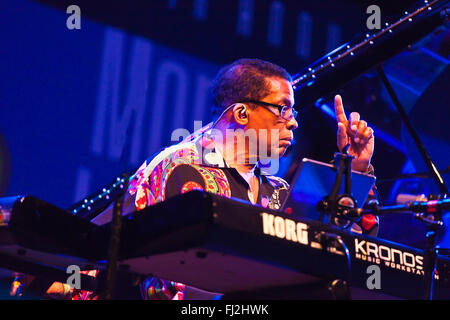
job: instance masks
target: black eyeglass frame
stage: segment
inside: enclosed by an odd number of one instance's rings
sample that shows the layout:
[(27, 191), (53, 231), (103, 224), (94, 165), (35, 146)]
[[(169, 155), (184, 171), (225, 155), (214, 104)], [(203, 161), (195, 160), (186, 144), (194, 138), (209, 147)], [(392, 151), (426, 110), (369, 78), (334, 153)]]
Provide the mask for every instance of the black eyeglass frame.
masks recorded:
[[(244, 100), (240, 102), (243, 103), (250, 103), (257, 104), (268, 107), (276, 107), (279, 111), (279, 116), (284, 119), (284, 120), (289, 121), (293, 118), (295, 119), (297, 117), (298, 113), (293, 107), (279, 105), (262, 101), (256, 100), (246, 99), (248, 100)], [(283, 110), (284, 108), (291, 109), (292, 109), (292, 115), (290, 118), (286, 119), (286, 118), (282, 116)]]

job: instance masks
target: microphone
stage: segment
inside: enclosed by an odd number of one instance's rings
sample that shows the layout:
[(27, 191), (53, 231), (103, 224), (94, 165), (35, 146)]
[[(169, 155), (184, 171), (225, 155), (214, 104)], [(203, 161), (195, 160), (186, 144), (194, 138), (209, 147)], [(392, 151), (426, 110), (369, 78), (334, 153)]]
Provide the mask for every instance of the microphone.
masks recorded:
[(450, 198), (444, 198), (444, 199), (425, 201), (417, 201), (413, 202), (408, 206), (411, 211), (418, 213), (434, 213), (438, 211), (450, 211)]
[(433, 199), (433, 196), (429, 199), (423, 194), (418, 195), (412, 194), (399, 194), (396, 198), (396, 203), (399, 205), (404, 205), (405, 209), (418, 213), (433, 213), (437, 211), (446, 211), (450, 210), (450, 198), (437, 199)]
[(400, 194), (396, 198), (397, 205), (385, 206), (382, 207), (375, 203), (370, 204), (368, 209), (356, 208), (354, 209), (350, 208), (346, 214), (347, 216), (355, 218), (360, 217), (366, 214), (382, 215), (387, 214), (392, 214), (400, 212), (406, 212), (419, 214), (420, 213), (432, 214), (439, 211), (441, 212), (450, 211), (450, 198), (434, 199), (429, 199), (424, 195)]
[(414, 194), (403, 194), (401, 193), (397, 195), (396, 199), (396, 203), (398, 204), (402, 204), (404, 205), (412, 203), (416, 201), (421, 201), (419, 202), (428, 201), (427, 197), (423, 194), (418, 195)]

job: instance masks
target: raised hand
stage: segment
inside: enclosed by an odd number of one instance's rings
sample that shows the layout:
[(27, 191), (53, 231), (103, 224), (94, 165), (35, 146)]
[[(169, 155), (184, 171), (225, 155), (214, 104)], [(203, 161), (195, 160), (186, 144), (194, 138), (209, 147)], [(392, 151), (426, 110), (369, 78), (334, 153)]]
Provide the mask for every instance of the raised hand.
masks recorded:
[(337, 138), (337, 145), (340, 152), (350, 142), (350, 146), (347, 152), (355, 157), (352, 163), (353, 170), (364, 172), (368, 169), (374, 150), (374, 140), (373, 129), (367, 126), (367, 122), (363, 120), (360, 120), (360, 114), (356, 112), (352, 112), (350, 115), (350, 120), (347, 120), (343, 106), (341, 95), (335, 95), (335, 112), (338, 125)]

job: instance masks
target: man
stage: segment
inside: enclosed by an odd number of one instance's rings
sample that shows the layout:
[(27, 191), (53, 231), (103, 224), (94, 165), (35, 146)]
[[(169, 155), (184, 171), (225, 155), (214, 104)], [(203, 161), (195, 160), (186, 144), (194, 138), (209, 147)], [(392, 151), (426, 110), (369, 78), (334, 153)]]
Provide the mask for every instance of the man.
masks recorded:
[[(289, 188), (287, 182), (276, 176), (277, 160), (282, 157), (293, 140), (293, 132), (298, 126), (294, 104), (294, 96), (291, 76), (282, 68), (269, 62), (256, 59), (240, 59), (222, 68), (214, 79), (212, 87), (213, 106), (218, 116), (213, 123), (206, 126), (180, 143), (165, 149), (152, 159), (147, 160), (130, 179), (129, 191), (125, 199), (124, 212), (132, 212), (165, 200), (170, 197), (193, 190), (203, 190), (224, 196), (237, 198), (272, 209), (278, 209), (284, 192)], [(337, 143), (339, 151), (350, 142), (349, 153), (355, 156), (352, 169), (367, 173), (371, 167), (370, 162), (374, 148), (373, 130), (360, 117), (358, 113), (352, 113), (348, 121), (345, 115), (341, 97), (336, 95), (335, 107), (338, 124)], [(212, 294), (178, 283), (149, 277), (141, 285), (142, 296), (147, 299), (168, 299), (211, 298)], [(111, 221), (107, 211), (92, 221), (101, 224)], [(364, 232), (372, 231), (377, 221), (367, 221), (361, 227)], [(61, 291), (61, 285), (54, 284), (54, 290), (49, 289), (49, 293), (57, 293)], [(84, 293), (84, 297), (90, 297)]]
[[(294, 97), (290, 75), (283, 69), (269, 62), (253, 59), (241, 59), (221, 69), (213, 83), (213, 96), (214, 108), (221, 114), (213, 123), (203, 128), (179, 144), (167, 148), (150, 161), (146, 161), (131, 179), (130, 193), (134, 198), (134, 205), (139, 210), (149, 205), (162, 201), (171, 196), (194, 189), (199, 189), (238, 198), (272, 208), (277, 209), (279, 193), (289, 185), (283, 180), (273, 175), (264, 174), (268, 166), (261, 168), (260, 163), (278, 159), (284, 154), (293, 141), (293, 130), (299, 126), (295, 118), (297, 112), (293, 109)], [(340, 151), (348, 143), (350, 143), (349, 153), (355, 156), (352, 169), (363, 172), (368, 172), (374, 147), (373, 131), (365, 121), (359, 119), (359, 113), (351, 113), (349, 122), (345, 116), (341, 97), (336, 96), (335, 104), (338, 123), (338, 147)]]
[[(294, 109), (294, 93), (291, 85), (292, 79), (284, 69), (269, 62), (255, 59), (240, 59), (222, 68), (213, 82), (212, 92), (215, 111), (220, 114), (213, 123), (203, 128), (180, 143), (166, 149), (149, 161), (144, 163), (130, 181), (130, 196), (128, 200), (129, 212), (142, 209), (175, 195), (196, 189), (216, 193), (223, 196), (238, 198), (273, 209), (278, 209), (284, 192), (288, 187), (287, 181), (265, 172), (269, 163), (278, 160), (286, 151), (293, 141), (293, 131), (299, 126), (296, 117), (297, 113)], [(350, 142), (349, 154), (354, 155), (353, 170), (368, 172), (374, 148), (373, 130), (360, 117), (358, 113), (352, 113), (348, 121), (345, 115), (341, 97), (336, 95), (335, 106), (338, 124), (337, 143), (340, 151)], [(192, 288), (187, 288), (181, 284), (153, 278), (145, 280), (142, 286), (142, 293), (145, 298), (168, 299), (176, 299), (187, 298)], [(372, 231), (377, 221), (363, 221), (362, 231)]]

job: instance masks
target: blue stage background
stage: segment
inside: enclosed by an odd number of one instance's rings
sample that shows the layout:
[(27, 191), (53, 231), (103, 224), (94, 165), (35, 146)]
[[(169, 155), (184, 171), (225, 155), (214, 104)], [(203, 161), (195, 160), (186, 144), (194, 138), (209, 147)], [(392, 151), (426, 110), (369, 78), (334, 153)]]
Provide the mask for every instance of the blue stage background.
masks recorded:
[(11, 169), (6, 195), (31, 194), (62, 207), (66, 207), (109, 182), (120, 173), (121, 167), (119, 161), (124, 139), (124, 134), (131, 120), (132, 132), (131, 152), (128, 161), (128, 170), (140, 165), (145, 159), (162, 147), (171, 143), (170, 134), (176, 128), (194, 129), (193, 120), (203, 120), (206, 125), (209, 117), (208, 91), (210, 82), (218, 69), (217, 65), (117, 29), (83, 19), (82, 30), (72, 31), (66, 28), (67, 13), (27, 1), (20, 0), (3, 3), (0, 12), (1, 30), (2, 45), (0, 51), (0, 58), (2, 62), (0, 94), (0, 129), (8, 148), (1, 153), (3, 157), (9, 156)]
[[(293, 1), (266, 0), (256, 3), (251, 0), (230, 1), (230, 7), (238, 13), (231, 18), (212, 10), (217, 3), (202, 1), (159, 1), (167, 14), (167, 24), (158, 28), (131, 33), (85, 16), (82, 8), (81, 30), (69, 30), (66, 26), (67, 12), (30, 0), (1, 0), (0, 9), (0, 196), (30, 194), (61, 207), (65, 208), (112, 181), (123, 169), (119, 160), (127, 127), (131, 124), (131, 143), (126, 170), (132, 170), (161, 148), (173, 143), (170, 136), (174, 129), (185, 128), (192, 133), (195, 119), (207, 124), (210, 119), (208, 90), (210, 82), (221, 65), (242, 57), (256, 57), (273, 61), (295, 73), (365, 29), (365, 9), (350, 1), (336, 2), (323, 0), (299, 4)], [(388, 96), (373, 72), (369, 72), (329, 95), (321, 105), (300, 112), (300, 127), (296, 131), (297, 146), (305, 157), (329, 162), (335, 149), (336, 124), (332, 112), (331, 96), (340, 92), (347, 112), (357, 111), (376, 128), (376, 150), (373, 161), (380, 184), (379, 188), (386, 203), (393, 203), (398, 192), (427, 193), (437, 191), (431, 179), (381, 182), (386, 178), (402, 173), (426, 171)], [(420, 105), (416, 105), (420, 97), (435, 79), (448, 73), (448, 51), (444, 47), (450, 37), (448, 31), (436, 37), (431, 43), (403, 53), (386, 62), (385, 69), (439, 169), (447, 167), (450, 153), (449, 134), (447, 127), (448, 101), (444, 99), (445, 87)], [(409, 217), (387, 218), (380, 231), (380, 236), (414, 245), (423, 241), (424, 229)], [(191, 20), (191, 24), (170, 26), (170, 18), (178, 15)], [(279, 175), (283, 177), (292, 161), (292, 152), (282, 163)], [(444, 177), (448, 185), (449, 177), (447, 173)], [(447, 52), (444, 57), (436, 52)]]

